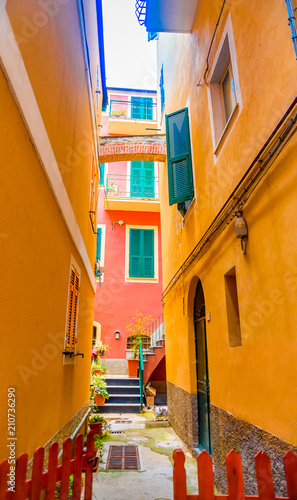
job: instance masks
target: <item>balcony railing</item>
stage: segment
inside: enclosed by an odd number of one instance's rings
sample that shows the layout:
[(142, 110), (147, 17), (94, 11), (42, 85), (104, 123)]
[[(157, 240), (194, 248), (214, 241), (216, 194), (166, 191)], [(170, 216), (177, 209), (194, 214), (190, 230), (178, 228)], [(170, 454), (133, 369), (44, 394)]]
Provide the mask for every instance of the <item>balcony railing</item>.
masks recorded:
[(158, 341), (165, 340), (164, 316), (163, 314), (162, 315), (152, 322), (148, 328), (146, 329), (145, 334), (151, 337), (151, 346), (155, 346)]
[(153, 98), (144, 98), (132, 97), (131, 100), (110, 100), (109, 117), (121, 120), (129, 119), (136, 120), (153, 121), (157, 121), (157, 103), (153, 102)]
[(106, 179), (106, 183), (105, 188), (107, 197), (115, 196), (122, 198), (153, 199), (159, 199), (159, 178), (151, 175), (133, 175), (109, 174)]

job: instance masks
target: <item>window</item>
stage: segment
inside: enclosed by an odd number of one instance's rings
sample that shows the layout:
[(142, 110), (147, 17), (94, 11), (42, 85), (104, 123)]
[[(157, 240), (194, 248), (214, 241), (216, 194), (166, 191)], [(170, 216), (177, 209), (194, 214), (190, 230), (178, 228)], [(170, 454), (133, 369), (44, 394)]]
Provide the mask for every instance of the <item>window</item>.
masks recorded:
[[(142, 348), (145, 349), (150, 349), (151, 345), (151, 338), (150, 336), (145, 334), (141, 334)], [(126, 345), (126, 349), (133, 349), (135, 339), (136, 337), (139, 341), (139, 336), (134, 334), (133, 334), (129, 336), (128, 335)]]
[(150, 161), (131, 161), (131, 169), (130, 192), (130, 197), (147, 198), (155, 198), (155, 180), (154, 173), (155, 167), (154, 162)]
[(169, 198), (169, 205), (171, 205), (193, 199), (194, 195), (193, 176), (192, 170), (191, 149), (189, 126), (188, 108), (186, 108), (166, 116), (166, 132), (167, 152), (168, 174)]
[(96, 204), (97, 182), (98, 177), (97, 170), (97, 164), (94, 153), (92, 156), (91, 174), (90, 193), (90, 205), (89, 212), (90, 218), (92, 225), (93, 230), (95, 233), (95, 220)]
[(66, 334), (65, 351), (71, 353), (75, 353), (76, 337), (77, 326), (78, 310), (78, 305), (80, 286), (80, 276), (78, 272), (75, 267), (71, 264), (70, 281), (69, 290), (68, 309), (66, 330)]
[(144, 227), (138, 226), (131, 226), (127, 225), (126, 228), (126, 281), (154, 282), (158, 282), (158, 227), (154, 226), (148, 226)]
[(99, 186), (104, 186), (105, 167), (105, 163), (101, 163), (103, 164), (99, 164)]
[(139, 97), (132, 96), (131, 99), (131, 118), (145, 120), (152, 120), (153, 118), (153, 99), (151, 98)]
[[(97, 225), (97, 229), (96, 250), (96, 262), (100, 261), (100, 269), (103, 274), (104, 270), (105, 250), (105, 225)], [(99, 280), (99, 275), (97, 269), (95, 275), (97, 280)], [(101, 279), (103, 282), (103, 276), (102, 274)]]
[(218, 154), (218, 148), (223, 145), (224, 140), (227, 136), (227, 131), (231, 129), (229, 124), (234, 123), (235, 118), (239, 113), (242, 107), (237, 67), (234, 41), (230, 15), (229, 14), (221, 40), (210, 71), (208, 92), (214, 153)]
[(239, 310), (238, 298), (236, 278), (235, 267), (233, 267), (225, 276), (225, 289), (226, 297), (227, 317), (228, 323), (229, 341), (229, 345), (231, 348), (235, 347), (239, 347), (242, 345), (241, 338), (241, 332)]

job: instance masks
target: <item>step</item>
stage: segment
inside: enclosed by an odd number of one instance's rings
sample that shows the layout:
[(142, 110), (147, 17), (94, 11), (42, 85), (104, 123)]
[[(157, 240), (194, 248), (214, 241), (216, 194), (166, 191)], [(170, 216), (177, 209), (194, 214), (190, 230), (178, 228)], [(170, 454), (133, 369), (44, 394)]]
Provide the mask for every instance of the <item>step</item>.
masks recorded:
[(140, 399), (140, 395), (139, 393), (134, 395), (128, 394), (111, 394), (109, 398), (108, 399), (108, 403), (123, 404), (133, 403), (137, 404), (138, 403), (139, 404)]
[(101, 406), (97, 407), (100, 414), (105, 413), (140, 413), (140, 402), (133, 404), (123, 404), (117, 405), (119, 404), (109, 403), (108, 402)]
[(139, 378), (127, 378), (115, 377), (109, 378), (107, 375), (105, 378), (108, 387), (109, 386), (126, 386), (139, 387)]
[(113, 385), (115, 386), (109, 385), (108, 386), (108, 390), (109, 394), (138, 394), (139, 396), (139, 392), (140, 390), (139, 385), (135, 386)]

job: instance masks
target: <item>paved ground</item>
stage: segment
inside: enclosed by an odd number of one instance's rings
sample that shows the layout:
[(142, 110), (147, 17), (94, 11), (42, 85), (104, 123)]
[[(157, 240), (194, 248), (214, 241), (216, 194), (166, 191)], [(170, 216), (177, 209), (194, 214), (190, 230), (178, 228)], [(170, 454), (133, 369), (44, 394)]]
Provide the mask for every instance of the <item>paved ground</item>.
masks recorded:
[[(105, 438), (103, 460), (94, 476), (93, 487), (93, 498), (97, 500), (173, 500), (172, 465), (172, 453), (174, 449), (179, 447), (184, 448), (183, 444), (168, 423), (163, 421), (153, 422), (153, 414), (148, 412), (143, 415), (120, 414), (104, 415), (111, 423), (111, 433)], [(114, 445), (134, 444), (138, 446), (140, 462), (140, 471), (106, 471), (106, 464), (109, 446)], [(188, 486), (188, 493), (197, 493), (197, 482), (196, 461), (190, 454), (186, 452), (186, 463)], [(113, 431), (124, 431), (124, 433), (114, 434)]]

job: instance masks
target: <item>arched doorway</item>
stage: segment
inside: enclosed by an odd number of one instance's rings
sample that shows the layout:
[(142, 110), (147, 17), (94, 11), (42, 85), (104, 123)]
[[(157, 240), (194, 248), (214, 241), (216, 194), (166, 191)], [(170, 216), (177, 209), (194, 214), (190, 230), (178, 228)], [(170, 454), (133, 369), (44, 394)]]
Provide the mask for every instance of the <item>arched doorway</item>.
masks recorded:
[(207, 452), (212, 453), (210, 418), (210, 398), (209, 381), (208, 368), (207, 345), (206, 333), (205, 310), (205, 303), (202, 285), (200, 279), (197, 285), (194, 303), (194, 326), (195, 336), (196, 358), (197, 387), (198, 409), (198, 421), (199, 447), (206, 450)]

